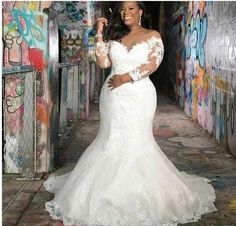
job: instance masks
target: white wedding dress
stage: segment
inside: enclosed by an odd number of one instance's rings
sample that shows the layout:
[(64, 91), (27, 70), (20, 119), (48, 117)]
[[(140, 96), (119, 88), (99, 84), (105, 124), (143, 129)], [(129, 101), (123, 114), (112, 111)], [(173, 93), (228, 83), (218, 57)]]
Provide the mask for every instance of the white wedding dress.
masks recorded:
[[(202, 215), (217, 210), (213, 203), (216, 197), (215, 192), (208, 179), (178, 171), (158, 146), (153, 135), (153, 120), (156, 109), (156, 90), (148, 76), (158, 67), (162, 60), (164, 48), (160, 37), (153, 36), (148, 39), (135, 45), (130, 49), (118, 41), (101, 42), (97, 44), (96, 50), (97, 57), (103, 58), (104, 67), (110, 66), (112, 61), (112, 70), (102, 88), (100, 98), (100, 129), (95, 139), (89, 146), (78, 161), (73, 171), (67, 174), (57, 177), (50, 177), (44, 184), (46, 190), (55, 193), (54, 199), (46, 203), (46, 209), (53, 219), (59, 219), (67, 226), (71, 225), (96, 226), (169, 226), (190, 222), (198, 221)], [(115, 74), (122, 74), (129, 72), (134, 82), (124, 84), (113, 90), (107, 87), (109, 78)]]

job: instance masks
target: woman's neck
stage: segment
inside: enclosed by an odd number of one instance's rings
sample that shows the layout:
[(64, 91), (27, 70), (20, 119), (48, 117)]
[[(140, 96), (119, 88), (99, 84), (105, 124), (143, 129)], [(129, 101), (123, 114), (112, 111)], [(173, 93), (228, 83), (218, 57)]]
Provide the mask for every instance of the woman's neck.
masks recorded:
[(130, 33), (135, 33), (141, 30), (143, 28), (141, 26), (137, 25), (132, 25), (134, 26), (130, 26)]

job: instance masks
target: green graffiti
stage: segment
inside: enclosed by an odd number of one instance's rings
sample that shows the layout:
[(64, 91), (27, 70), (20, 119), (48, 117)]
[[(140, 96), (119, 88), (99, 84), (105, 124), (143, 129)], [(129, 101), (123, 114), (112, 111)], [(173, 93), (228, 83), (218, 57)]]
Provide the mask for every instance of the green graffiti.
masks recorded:
[(17, 95), (20, 96), (24, 94), (25, 87), (24, 82), (19, 82), (16, 86), (16, 90), (15, 90)]

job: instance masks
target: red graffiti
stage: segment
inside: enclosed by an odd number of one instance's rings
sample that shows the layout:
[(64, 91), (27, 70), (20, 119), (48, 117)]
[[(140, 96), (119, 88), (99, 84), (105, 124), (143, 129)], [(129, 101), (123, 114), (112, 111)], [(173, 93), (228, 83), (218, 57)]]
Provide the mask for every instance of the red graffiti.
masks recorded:
[(49, 125), (49, 117), (47, 103), (41, 98), (37, 98), (37, 119), (40, 123), (41, 125), (41, 123), (47, 126)]
[(30, 49), (29, 50), (29, 60), (32, 66), (36, 68), (39, 71), (43, 71), (44, 67), (43, 52), (42, 50), (36, 48), (32, 48)]

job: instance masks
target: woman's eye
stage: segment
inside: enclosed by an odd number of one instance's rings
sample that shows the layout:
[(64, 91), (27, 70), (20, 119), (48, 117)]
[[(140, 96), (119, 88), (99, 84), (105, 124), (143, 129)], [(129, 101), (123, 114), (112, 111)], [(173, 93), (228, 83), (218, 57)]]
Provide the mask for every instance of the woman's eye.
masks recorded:
[[(133, 10), (135, 8), (132, 7), (130, 8), (127, 9), (129, 10)], [(121, 12), (125, 10), (123, 7), (120, 11)]]

